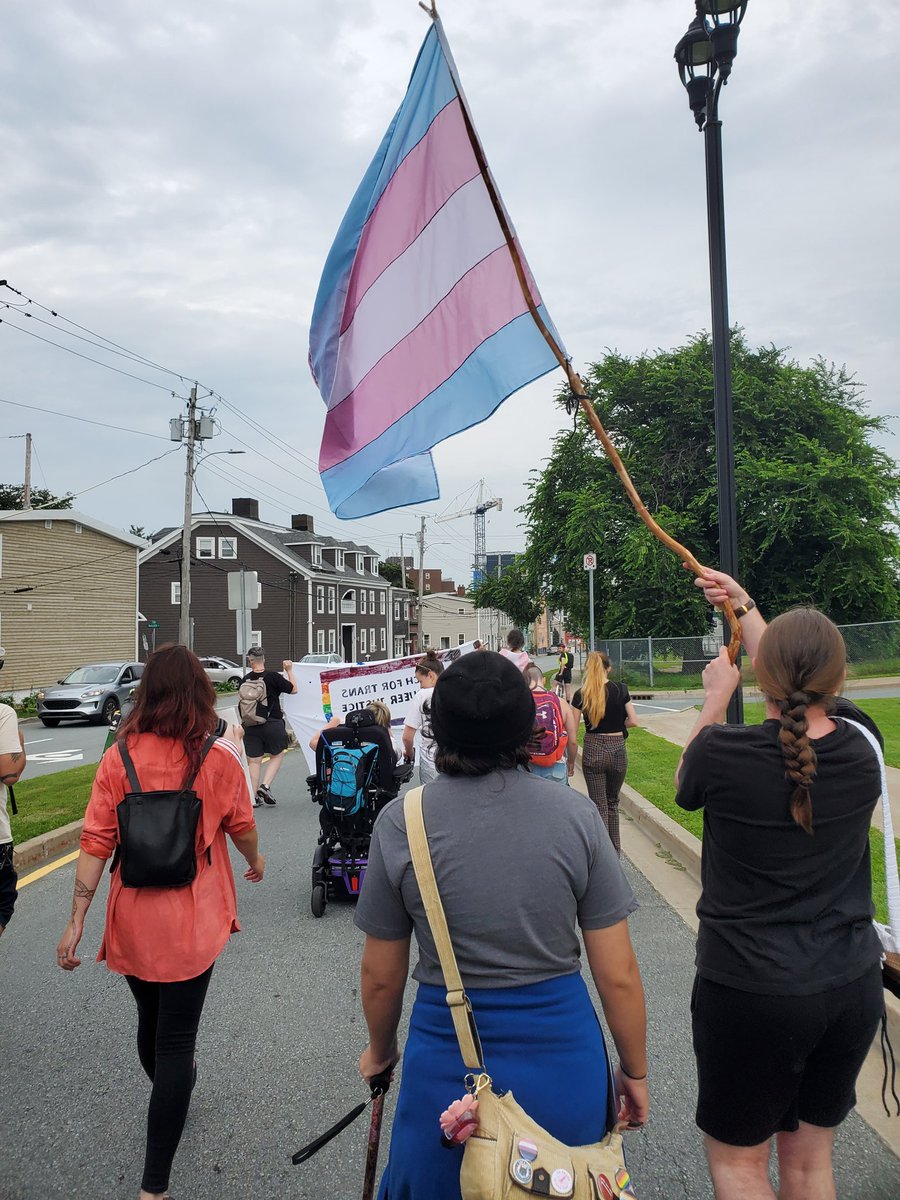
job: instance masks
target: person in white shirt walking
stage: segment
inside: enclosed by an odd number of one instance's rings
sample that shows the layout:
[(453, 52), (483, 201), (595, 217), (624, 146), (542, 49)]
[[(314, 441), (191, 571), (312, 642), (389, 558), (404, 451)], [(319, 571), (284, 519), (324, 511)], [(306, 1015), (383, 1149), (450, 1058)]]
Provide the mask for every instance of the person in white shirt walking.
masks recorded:
[(416, 666), (415, 673), (421, 689), (412, 702), (406, 715), (402, 738), (403, 752), (408, 759), (415, 759), (418, 765), (420, 781), (423, 785), (435, 779), (437, 775), (434, 759), (436, 749), (431, 728), (431, 699), (434, 686), (443, 670), (443, 664), (434, 651), (430, 649)]
[[(17, 876), (13, 862), (13, 842), (10, 821), (7, 809), (6, 789), (18, 781), (26, 765), (26, 756), (16, 714), (13, 708), (5, 704), (0, 704), (0, 937), (12, 916), (17, 896)], [(0, 669), (5, 658), (5, 650), (0, 646)]]

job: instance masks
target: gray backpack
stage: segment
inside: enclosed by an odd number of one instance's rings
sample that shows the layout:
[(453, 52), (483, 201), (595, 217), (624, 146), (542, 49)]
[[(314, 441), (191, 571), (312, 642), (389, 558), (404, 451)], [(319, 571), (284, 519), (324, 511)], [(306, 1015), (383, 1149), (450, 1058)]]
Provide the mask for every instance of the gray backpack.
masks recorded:
[[(264, 677), (256, 679), (247, 679), (242, 682), (238, 691), (239, 700), (238, 705), (239, 714), (242, 726), (249, 727), (264, 724), (268, 720), (267, 693)], [(262, 708), (263, 715), (259, 715)]]

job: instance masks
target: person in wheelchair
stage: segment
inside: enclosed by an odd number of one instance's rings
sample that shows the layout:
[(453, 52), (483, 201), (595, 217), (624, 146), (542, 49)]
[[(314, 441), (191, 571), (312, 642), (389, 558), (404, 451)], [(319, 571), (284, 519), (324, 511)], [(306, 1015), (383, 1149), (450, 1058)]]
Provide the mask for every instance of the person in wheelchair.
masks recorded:
[(372, 745), (376, 747), (376, 762), (370, 778), (375, 788), (373, 817), (391, 799), (395, 797), (403, 780), (397, 776), (397, 754), (390, 733), (390, 709), (381, 701), (372, 701), (366, 707), (348, 712), (343, 718), (335, 717), (309, 741), (309, 746), (316, 751), (316, 773), (309, 784), (324, 790), (329, 774), (335, 751), (349, 745)]

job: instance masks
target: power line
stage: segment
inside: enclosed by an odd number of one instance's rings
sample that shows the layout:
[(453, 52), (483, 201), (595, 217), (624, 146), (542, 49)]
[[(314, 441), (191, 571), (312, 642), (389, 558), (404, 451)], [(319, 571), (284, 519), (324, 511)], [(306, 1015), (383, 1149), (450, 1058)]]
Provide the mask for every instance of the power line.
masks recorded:
[[(80, 498), (90, 492), (138, 471), (172, 454), (180, 451), (181, 447), (177, 446), (172, 449), (147, 461), (125, 471), (119, 473), (110, 478), (76, 492), (67, 492), (65, 498), (70, 499)], [(54, 508), (58, 503), (58, 498), (50, 502), (36, 506), (31, 511)], [(9, 513), (5, 514), (0, 513), (0, 521), (12, 518), (19, 510), (13, 510)]]
[[(116, 425), (55, 410), (0, 398), (0, 403), (46, 414), (52, 415), (122, 432), (127, 432), (166, 441), (170, 440), (161, 435), (157, 435), (144, 431)], [(23, 437), (26, 435), (14, 435), (13, 436)]]
[(34, 338), (64, 351), (82, 359), (96, 364), (116, 373), (164, 391), (173, 396), (178, 394), (170, 387), (144, 378), (116, 367), (47, 338), (41, 335), (25, 329), (6, 319), (0, 319), (0, 323), (8, 328), (16, 329), (27, 336)]

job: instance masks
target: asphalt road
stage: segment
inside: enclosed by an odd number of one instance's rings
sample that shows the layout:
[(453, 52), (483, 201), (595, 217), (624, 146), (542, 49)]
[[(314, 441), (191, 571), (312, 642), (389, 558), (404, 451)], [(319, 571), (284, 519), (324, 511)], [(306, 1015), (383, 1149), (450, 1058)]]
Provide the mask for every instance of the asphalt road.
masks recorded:
[[(261, 886), (237, 880), (243, 930), (224, 951), (215, 969), (198, 1041), (199, 1079), (171, 1183), (176, 1200), (244, 1200), (248, 1197), (348, 1200), (361, 1192), (366, 1139), (365, 1116), (303, 1167), (292, 1167), (289, 1156), (366, 1096), (356, 1074), (356, 1059), (366, 1040), (358, 1000), (358, 968), (362, 937), (353, 927), (351, 903), (332, 903), (320, 921), (309, 914), (309, 867), (316, 838), (317, 816), (304, 791), (305, 766), (300, 754), (290, 754), (277, 780), (278, 806), (257, 813), (268, 870)], [(0, 1131), (0, 1199), (5, 1200), (135, 1200), (138, 1188), (148, 1087), (134, 1051), (135, 1010), (124, 981), (93, 961), (100, 936), (104, 895), (98, 895), (87, 922), (81, 969), (69, 976), (54, 964), (55, 947), (70, 907), (74, 869), (70, 864), (24, 887), (13, 922), (0, 942)], [(693, 937), (673, 911), (638, 873), (626, 866), (641, 904), (631, 923), (648, 995), (653, 1115), (647, 1130), (628, 1138), (629, 1162), (641, 1200), (711, 1200), (699, 1134), (693, 1125), (694, 1083), (688, 1008), (693, 972)], [(899, 1164), (873, 1132), (853, 1115), (839, 1134), (839, 1195), (894, 1200), (900, 1195)], [(381, 1155), (386, 1153), (389, 1128), (387, 1121)]]

